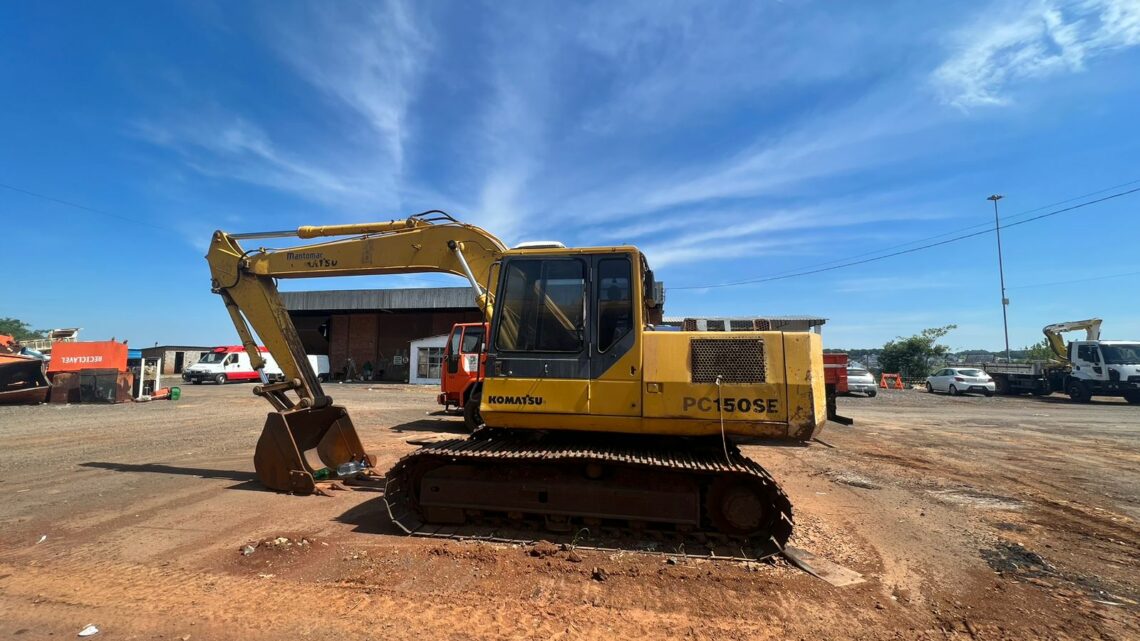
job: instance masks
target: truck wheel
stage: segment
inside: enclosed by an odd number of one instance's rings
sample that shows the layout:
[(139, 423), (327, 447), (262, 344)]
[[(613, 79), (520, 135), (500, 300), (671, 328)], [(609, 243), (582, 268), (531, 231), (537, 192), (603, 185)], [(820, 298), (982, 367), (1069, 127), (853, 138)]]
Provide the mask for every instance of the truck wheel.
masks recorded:
[(1125, 400), (1130, 404), (1136, 405), (1140, 405), (1140, 391), (1133, 391), (1127, 392), (1124, 395)]
[(464, 422), (468, 432), (473, 432), (478, 428), (483, 426), (483, 420), (479, 411), (480, 401), (480, 396), (476, 395), (472, 395), (465, 404), (463, 413), (464, 417)]
[(215, 383), (218, 385), (223, 385), (227, 383), (227, 378), (225, 374), (219, 373), (214, 378)]
[(1067, 392), (1073, 402), (1086, 403), (1091, 400), (1091, 394), (1087, 386), (1079, 381), (1071, 381), (1068, 387)]

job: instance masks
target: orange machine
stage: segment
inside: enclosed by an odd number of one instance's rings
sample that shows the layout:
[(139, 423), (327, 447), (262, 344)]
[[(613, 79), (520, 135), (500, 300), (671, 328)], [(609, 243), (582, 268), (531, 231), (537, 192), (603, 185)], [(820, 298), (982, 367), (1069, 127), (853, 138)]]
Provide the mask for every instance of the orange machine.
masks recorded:
[(838, 415), (837, 410), (837, 396), (849, 392), (847, 370), (849, 363), (848, 353), (826, 353), (823, 355), (824, 361), (824, 374), (827, 403), (827, 411), (828, 419), (839, 424), (848, 425), (853, 424), (853, 419)]
[(486, 357), (484, 346), (484, 337), (487, 332), (487, 325), (483, 323), (461, 323), (453, 326), (444, 353), (445, 360), (441, 375), (441, 391), (437, 398), (438, 403), (444, 406), (445, 410), (451, 406), (462, 409), (468, 430), (472, 431), (482, 423), (479, 413), (479, 400), (477, 394), (472, 401), (472, 393), (477, 383), (483, 379)]
[(48, 396), (49, 386), (42, 369), (43, 364), (41, 360), (20, 354), (19, 346), (11, 336), (0, 335), (0, 404), (35, 404), (44, 402)]
[(121, 372), (127, 371), (128, 348), (126, 344), (113, 341), (94, 341), (90, 342), (59, 342), (53, 343), (48, 373), (53, 374), (61, 372), (76, 372), (87, 369), (111, 369)]
[(94, 341), (90, 342), (54, 342), (48, 372), (52, 387), (49, 398), (52, 403), (118, 403), (132, 400), (131, 390), (134, 384), (134, 376), (128, 368), (128, 348), (126, 344), (113, 341)]

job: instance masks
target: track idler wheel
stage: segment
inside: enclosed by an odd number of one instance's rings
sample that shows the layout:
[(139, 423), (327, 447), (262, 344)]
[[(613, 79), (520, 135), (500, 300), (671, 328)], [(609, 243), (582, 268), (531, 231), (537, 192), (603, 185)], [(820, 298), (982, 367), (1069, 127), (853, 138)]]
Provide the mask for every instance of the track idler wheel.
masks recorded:
[(722, 533), (733, 536), (742, 536), (746, 537), (763, 532), (772, 518), (772, 509), (771, 500), (763, 490), (754, 483), (735, 479), (717, 479), (712, 485), (707, 495), (707, 512), (715, 528)]

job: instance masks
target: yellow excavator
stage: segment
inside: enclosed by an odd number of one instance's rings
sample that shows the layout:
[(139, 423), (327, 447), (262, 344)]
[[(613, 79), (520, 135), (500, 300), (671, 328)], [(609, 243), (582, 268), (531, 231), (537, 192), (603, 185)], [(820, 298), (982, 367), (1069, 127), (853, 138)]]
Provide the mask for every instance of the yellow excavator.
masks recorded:
[[(254, 462), (258, 478), (273, 490), (310, 493), (317, 487), (306, 453), (311, 450), (331, 470), (350, 462), (372, 467), (377, 459), (364, 448), (347, 411), (324, 393), (276, 287), (277, 279), (428, 272), (450, 273), (466, 278), (491, 330), (486, 341), (486, 372), (477, 392), (480, 427), (470, 437), (426, 445), (402, 458), (385, 476), (385, 501), (392, 521), (410, 535), (489, 520), (564, 532), (593, 525), (725, 539), (755, 559), (781, 552), (792, 530), (792, 505), (772, 477), (734, 445), (740, 437), (806, 442), (819, 433), (826, 419), (821, 336), (808, 332), (678, 332), (657, 328), (661, 313), (653, 275), (641, 251), (631, 246), (568, 248), (555, 242), (527, 243), (509, 249), (493, 235), (437, 210), (389, 222), (299, 228), (282, 232), (214, 233), (208, 255), (213, 291), (221, 296), (255, 369), (264, 367), (254, 332), (273, 355), (286, 380), (254, 388), (273, 405), (256, 448)], [(242, 242), (279, 237), (325, 240), (288, 248), (243, 248)]]

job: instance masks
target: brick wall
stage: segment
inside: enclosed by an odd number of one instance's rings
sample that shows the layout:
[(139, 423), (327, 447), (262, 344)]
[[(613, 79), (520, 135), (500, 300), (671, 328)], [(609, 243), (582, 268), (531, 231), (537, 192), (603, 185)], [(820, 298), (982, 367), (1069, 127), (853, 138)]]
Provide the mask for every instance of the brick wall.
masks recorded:
[(362, 373), (366, 362), (373, 366), (373, 380), (402, 382), (408, 379), (409, 343), (413, 340), (435, 335), (447, 334), (455, 323), (480, 321), (482, 317), (477, 310), (463, 311), (435, 310), (437, 311), (380, 313), (333, 313), (329, 318), (329, 351), (331, 371), (334, 377), (343, 371), (348, 358), (352, 358), (358, 372)]

